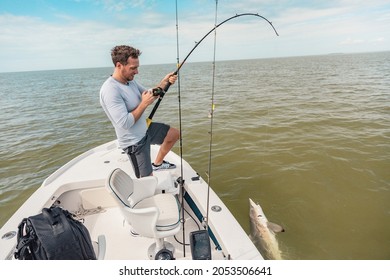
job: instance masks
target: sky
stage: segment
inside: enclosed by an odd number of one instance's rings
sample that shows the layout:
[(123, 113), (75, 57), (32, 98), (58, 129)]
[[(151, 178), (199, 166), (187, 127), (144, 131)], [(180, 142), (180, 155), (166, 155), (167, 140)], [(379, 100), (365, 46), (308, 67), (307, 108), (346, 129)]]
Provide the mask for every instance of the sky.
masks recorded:
[(109, 53), (113, 46), (125, 44), (141, 49), (140, 63), (145, 65), (171, 63), (182, 61), (200, 39), (217, 24), (234, 15), (244, 13), (257, 13), (272, 22), (280, 36), (276, 36), (270, 24), (258, 17), (248, 16), (236, 18), (220, 26), (205, 39), (188, 58), (187, 62), (212, 61), (214, 56), (214, 40), (216, 43), (215, 60), (231, 60), (347, 53), (390, 51), (390, 0), (218, 0), (164, 0), (24, 0), (0, 0), (0, 72), (8, 72), (103, 67), (113, 67)]

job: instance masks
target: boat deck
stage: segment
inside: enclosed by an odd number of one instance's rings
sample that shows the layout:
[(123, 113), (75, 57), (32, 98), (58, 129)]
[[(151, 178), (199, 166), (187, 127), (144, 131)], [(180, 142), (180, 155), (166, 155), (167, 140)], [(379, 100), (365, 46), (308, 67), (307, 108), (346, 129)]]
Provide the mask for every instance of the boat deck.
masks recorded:
[[(91, 239), (95, 242), (97, 241), (99, 235), (104, 235), (106, 240), (106, 251), (104, 259), (117, 260), (128, 260), (133, 259), (135, 260), (148, 259), (148, 249), (155, 241), (155, 239), (138, 236), (134, 237), (131, 233), (131, 228), (124, 220), (119, 208), (115, 207), (111, 207), (98, 214), (92, 214), (85, 218), (85, 224), (90, 230)], [(192, 260), (191, 255), (188, 236), (190, 232), (199, 230), (198, 225), (186, 214), (185, 232), (186, 238), (186, 243), (185, 250), (186, 256), (184, 257), (182, 241), (183, 231), (182, 233), (183, 228), (173, 237), (169, 237), (164, 239), (175, 247), (174, 256), (177, 259), (185, 259)], [(216, 260), (220, 260), (224, 259), (223, 252), (212, 247), (212, 259)], [(109, 232), (106, 228), (110, 228)]]

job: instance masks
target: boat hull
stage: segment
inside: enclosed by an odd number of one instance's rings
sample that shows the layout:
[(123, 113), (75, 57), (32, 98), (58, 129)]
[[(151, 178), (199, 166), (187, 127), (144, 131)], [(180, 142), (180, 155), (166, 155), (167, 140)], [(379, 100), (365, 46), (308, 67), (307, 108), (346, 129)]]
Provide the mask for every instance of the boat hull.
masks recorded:
[[(125, 222), (115, 200), (111, 196), (105, 188), (105, 181), (111, 171), (116, 168), (120, 168), (134, 178), (134, 172), (126, 154), (119, 148), (116, 141), (111, 141), (82, 154), (66, 164), (56, 171), (44, 181), (42, 185), (14, 214), (0, 230), (0, 259), (13, 259), (13, 254), (16, 243), (16, 233), (18, 225), (23, 218), (38, 214), (43, 208), (58, 205), (76, 214), (77, 217), (83, 220), (90, 233), (92, 241), (97, 242), (99, 236), (103, 235), (106, 239), (106, 250), (105, 259), (149, 259), (147, 249), (155, 240), (143, 237), (133, 237), (130, 233), (130, 227)], [(181, 231), (175, 236), (166, 240), (175, 246), (174, 258), (179, 259), (192, 259), (189, 244), (189, 233), (204, 228), (206, 214), (209, 213), (207, 227), (210, 234), (212, 247), (212, 259), (263, 259), (261, 255), (240, 225), (225, 205), (216, 194), (187, 162), (171, 151), (166, 157), (167, 160), (176, 164), (176, 169), (166, 171), (154, 172), (158, 180), (158, 192), (172, 193), (181, 198), (183, 192), (185, 213)], [(152, 157), (156, 154), (159, 147), (152, 144)], [(182, 187), (176, 182), (181, 176), (185, 180)]]

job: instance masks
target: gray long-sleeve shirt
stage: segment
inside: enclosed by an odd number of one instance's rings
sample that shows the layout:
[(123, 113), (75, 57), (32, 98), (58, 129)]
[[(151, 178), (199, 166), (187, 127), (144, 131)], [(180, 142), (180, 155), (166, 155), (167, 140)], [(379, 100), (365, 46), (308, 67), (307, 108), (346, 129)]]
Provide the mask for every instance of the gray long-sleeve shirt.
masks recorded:
[(135, 81), (131, 81), (126, 85), (119, 82), (110, 76), (103, 84), (100, 91), (100, 103), (111, 122), (114, 126), (119, 145), (123, 149), (124, 149), (139, 142), (145, 135), (147, 130), (146, 117), (145, 111), (136, 123), (131, 112), (138, 106), (141, 101), (141, 94), (147, 89)]

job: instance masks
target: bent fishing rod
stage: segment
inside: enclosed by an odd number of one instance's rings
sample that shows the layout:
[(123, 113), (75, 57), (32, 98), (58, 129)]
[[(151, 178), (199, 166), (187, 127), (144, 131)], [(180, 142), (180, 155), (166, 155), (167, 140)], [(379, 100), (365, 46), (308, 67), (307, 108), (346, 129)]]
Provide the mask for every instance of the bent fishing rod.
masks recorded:
[[(279, 36), (278, 32), (276, 30), (271, 21), (257, 13), (244, 13), (240, 14), (237, 14), (223, 21), (217, 25), (216, 25), (195, 44), (195, 45), (183, 60), (178, 66), (173, 75), (177, 75), (179, 71), (189, 57), (204, 39), (216, 29), (220, 26), (229, 21), (239, 17), (246, 16), (254, 16), (263, 19), (270, 24), (276, 35)], [(152, 119), (163, 98), (165, 94), (168, 90), (171, 85), (171, 84), (168, 80), (168, 82), (164, 88), (158, 88), (154, 89), (153, 94), (158, 95), (159, 97), (147, 120), (147, 125), (149, 126), (152, 121)]]

